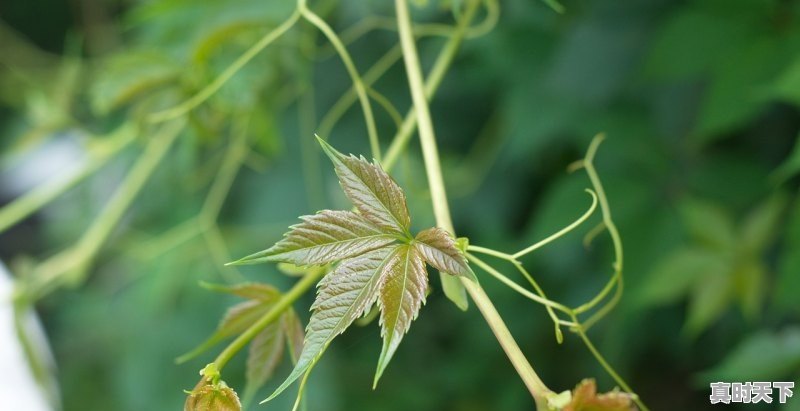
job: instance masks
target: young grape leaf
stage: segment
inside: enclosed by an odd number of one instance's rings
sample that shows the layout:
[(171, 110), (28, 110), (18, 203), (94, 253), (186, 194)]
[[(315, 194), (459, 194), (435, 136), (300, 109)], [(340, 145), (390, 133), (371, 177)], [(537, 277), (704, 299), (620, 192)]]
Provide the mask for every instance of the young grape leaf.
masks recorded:
[(266, 401), (272, 399), (283, 391), (304, 373), (315, 363), (333, 339), (344, 331), (354, 320), (362, 315), (376, 300), (378, 293), (380, 272), (393, 248), (382, 248), (341, 262), (335, 269), (320, 281), (317, 298), (312, 306), (312, 315), (309, 322), (303, 348), (295, 367), (287, 378)]
[(241, 411), (242, 407), (236, 392), (221, 381), (217, 383), (213, 383), (203, 378), (189, 394), (184, 404), (184, 411), (207, 411), (211, 410), (218, 411)]
[(268, 311), (279, 297), (281, 292), (268, 284), (248, 283), (230, 286), (203, 283), (202, 286), (208, 289), (240, 296), (249, 300), (230, 307), (220, 322), (215, 332), (205, 341), (189, 352), (179, 357), (176, 361), (182, 363), (193, 358), (229, 337), (241, 333)]
[(263, 330), (251, 341), (246, 366), (246, 383), (243, 397), (246, 404), (261, 386), (271, 377), (275, 369), (280, 362), (284, 351), (285, 339), (285, 329), (282, 322), (277, 321), (270, 324)]
[(382, 329), (381, 334), (384, 340), (382, 351), (380, 355), (374, 382), (375, 386), (399, 345), (404, 335), (408, 330), (412, 321), (416, 318), (421, 307), (425, 301), (427, 286), (427, 275), (424, 261), (417, 248), (409, 245), (401, 245), (396, 247), (387, 260), (381, 278), (378, 302), (381, 311), (380, 322)]
[(281, 317), (283, 318), (282, 323), (290, 356), (293, 364), (296, 364), (302, 351), (305, 333), (302, 323), (294, 310), (289, 310)]
[(347, 156), (337, 151), (323, 140), (317, 137), (323, 149), (334, 164), (335, 170), (343, 190), (346, 195), (363, 216), (385, 230), (407, 236), (410, 225), (410, 218), (407, 207), (405, 194), (391, 177), (378, 164), (371, 164), (363, 158), (358, 158), (352, 155)]
[(232, 264), (251, 264), (268, 261), (286, 262), (301, 266), (314, 265), (321, 265), (362, 254), (368, 251), (382, 247), (394, 241), (396, 236), (383, 232), (371, 222), (360, 215), (350, 211), (338, 211), (324, 210), (314, 215), (301, 217), (302, 223), (292, 226), (281, 241), (268, 249), (240, 259)]
[(435, 227), (424, 230), (417, 234), (414, 244), (420, 254), (424, 257), (426, 262), (441, 272), (453, 275), (457, 275), (474, 278), (474, 274), (470, 268), (464, 256), (456, 246), (455, 241), (447, 231), (438, 227)]
[(282, 240), (267, 250), (246, 257), (234, 263), (243, 264), (271, 261), (306, 266), (339, 264), (319, 282), (317, 297), (311, 308), (312, 314), (304, 337), (296, 317), (284, 316), (284, 334), (296, 365), (286, 379), (265, 402), (277, 396), (296, 380), (309, 372), (335, 337), (342, 333), (358, 318), (364, 315), (377, 301), (384, 342), (375, 378), (377, 382), (425, 301), (428, 285), (425, 261), (445, 274), (475, 277), (451, 235), (442, 229), (434, 228), (423, 231), (415, 239), (409, 232), (410, 222), (405, 195), (395, 181), (377, 165), (351, 155), (346, 157), (320, 139), (320, 143), (333, 163), (342, 188), (358, 212), (324, 210), (313, 216), (301, 217), (303, 222), (292, 227)]
[(630, 395), (616, 391), (597, 395), (596, 384), (593, 379), (585, 379), (574, 389), (571, 402), (567, 406), (563, 408), (563, 411), (631, 411), (636, 409), (632, 403)]

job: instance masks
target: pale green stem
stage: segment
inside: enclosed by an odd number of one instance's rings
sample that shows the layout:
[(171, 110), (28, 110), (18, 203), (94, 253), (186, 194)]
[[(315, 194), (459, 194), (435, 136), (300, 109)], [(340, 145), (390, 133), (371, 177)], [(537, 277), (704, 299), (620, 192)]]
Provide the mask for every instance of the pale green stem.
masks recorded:
[[(468, 250), (493, 256), (510, 262), (523, 276), (531, 285), (538, 294), (538, 299), (533, 300), (538, 302), (547, 301), (557, 304), (551, 300), (549, 300), (543, 290), (520, 262), (511, 255), (487, 248), (469, 245)], [(563, 334), (560, 328), (561, 321), (553, 310), (550, 304), (544, 304), (549, 315), (554, 323), (556, 339), (559, 344), (563, 342)], [(501, 279), (497, 276), (501, 274), (498, 271), (492, 272), (483, 267), (487, 271), (515, 290), (520, 292), (521, 287), (507, 279)], [(526, 290), (525, 297), (532, 298), (527, 294), (531, 294)], [(571, 310), (563, 306), (561, 307), (566, 308), (571, 315)]]
[(96, 141), (97, 147), (91, 150), (87, 159), (80, 167), (39, 186), (0, 209), (0, 233), (21, 221), (88, 177), (135, 140), (136, 130), (129, 122), (113, 132), (107, 139)]
[[(405, 0), (395, 0), (400, 39), (415, 110), (419, 126), (419, 132), (423, 150), (423, 155), (433, 202), (435, 216), (439, 226), (453, 233), (453, 225), (450, 217), (432, 123), (427, 104), (419, 61), (414, 40), (410, 15)], [(538, 407), (544, 407), (546, 394), (550, 392), (530, 365), (497, 311), (484, 291), (476, 282), (463, 278), (461, 282), (481, 312), (524, 383), (534, 398)]]
[(223, 279), (229, 282), (242, 282), (247, 280), (235, 267), (227, 265), (232, 259), (217, 225), (214, 223), (203, 232), (203, 237), (205, 238), (207, 247), (214, 262), (214, 266), (218, 269), (219, 273)]
[[(354, 85), (338, 99), (331, 107), (322, 119), (318, 128), (318, 133), (325, 139), (329, 138), (334, 126), (355, 101), (357, 97)], [(363, 77), (363, 81), (366, 86), (370, 87), (395, 63), (399, 60), (402, 55), (400, 47), (395, 45), (379, 59), (366, 72)]]
[[(572, 310), (564, 305), (540, 296), (533, 293), (519, 285), (479, 258), (472, 254), (467, 254), (467, 258), (479, 267), (518, 293), (531, 300), (545, 306), (545, 307), (557, 309), (571, 316)], [(561, 320), (556, 318), (557, 322)]]
[[(401, 46), (413, 103), (413, 108), (419, 127), (419, 135), (429, 188), (431, 193), (434, 215), (438, 225), (450, 233), (455, 233), (451, 218), (436, 144), (434, 131), (427, 100), (425, 96), (420, 63), (412, 30), (412, 26), (406, 3), (402, 0), (396, 0), (397, 15)], [(445, 295), (464, 311), (467, 307), (467, 301), (464, 288), (457, 279), (446, 274), (440, 273), (440, 278)]]
[(583, 239), (583, 245), (588, 248), (595, 237), (604, 231), (605, 227), (604, 223), (600, 222), (588, 232), (586, 234)]
[(586, 191), (592, 196), (592, 203), (589, 209), (579, 218), (569, 225), (563, 228), (557, 232), (538, 242), (512, 255), (513, 259), (517, 259), (540, 248), (561, 237), (585, 222), (592, 214), (597, 206), (598, 200), (597, 195), (592, 190), (586, 189)]
[(155, 237), (141, 243), (130, 251), (132, 255), (141, 260), (146, 261), (150, 260), (171, 250), (183, 244), (203, 232), (207, 227), (200, 222), (196, 216), (171, 228)]
[[(324, 189), (322, 179), (320, 160), (317, 143), (313, 137), (317, 123), (317, 115), (315, 107), (315, 91), (313, 83), (314, 70), (313, 61), (309, 57), (297, 75), (299, 84), (298, 88), (302, 90), (297, 103), (297, 113), (301, 159), (308, 203), (311, 209), (321, 209), (324, 205)], [(313, 56), (317, 49), (316, 40), (316, 27), (303, 27), (301, 34), (301, 48), (306, 51), (307, 56)]]
[[(532, 275), (523, 267), (521, 263), (517, 261), (513, 261), (512, 263), (523, 276), (531, 285), (538, 294), (543, 298), (549, 300), (544, 291), (534, 279)], [(550, 306), (546, 306), (547, 311), (554, 323), (556, 339), (559, 344), (563, 343), (563, 334), (560, 328), (560, 320)]]
[(136, 163), (107, 204), (77, 244), (73, 247), (45, 261), (35, 268), (32, 283), (33, 297), (42, 297), (57, 287), (57, 281), (79, 283), (85, 277), (88, 267), (119, 221), (144, 186), (184, 127), (185, 121), (176, 121), (165, 126), (155, 135), (151, 137), (147, 146)]
[(246, 51), (229, 66), (213, 81), (193, 96), (180, 104), (171, 108), (161, 111), (153, 113), (147, 116), (148, 121), (156, 123), (174, 119), (183, 115), (195, 108), (204, 102), (215, 93), (243, 67), (261, 51), (279, 38), (289, 30), (298, 20), (300, 16), (299, 10), (294, 10), (289, 18), (268, 33)]
[(402, 116), (395, 106), (391, 102), (388, 98), (373, 88), (369, 86), (367, 90), (370, 97), (383, 108), (392, 120), (398, 130), (402, 125), (403, 120)]
[(509, 261), (513, 261), (515, 259), (512, 255), (495, 250), (483, 247), (473, 245), (469, 245), (467, 248), (468, 251), (472, 251), (492, 256)]
[(355, 66), (349, 53), (344, 45), (336, 34), (327, 23), (306, 6), (306, 0), (298, 0), (298, 9), (303, 17), (309, 22), (318, 28), (328, 39), (337, 51), (345, 66), (350, 76), (361, 104), (367, 127), (368, 134), (372, 155), (375, 160), (381, 162), (381, 153), (377, 130), (371, 106), (364, 83)]
[(215, 222), (227, 196), (234, 181), (249, 151), (247, 140), (247, 120), (242, 120), (233, 131), (233, 137), (230, 142), (227, 151), (213, 183), (206, 198), (198, 218), (199, 222), (205, 226), (209, 226)]
[(311, 270), (287, 292), (281, 296), (261, 318), (250, 326), (224, 349), (216, 358), (214, 362), (219, 370), (222, 370), (229, 360), (246, 345), (260, 332), (268, 325), (278, 319), (283, 312), (287, 309), (301, 296), (309, 289), (312, 288), (321, 277), (324, 272), (323, 270)]
[[(436, 91), (451, 63), (463, 39), (482, 35), (489, 31), (496, 25), (499, 14), (499, 9), (496, 0), (485, 0), (487, 11), (487, 16), (481, 23), (475, 26), (468, 26), (477, 11), (480, 1), (475, 0), (468, 5), (467, 10), (458, 25), (454, 27), (448, 26), (448, 32), (440, 34), (450, 37), (436, 61), (425, 86), (426, 97), (430, 100)], [(412, 108), (401, 123), (393, 139), (385, 160), (382, 165), (388, 170), (395, 165), (399, 154), (403, 152), (415, 129), (416, 119)], [(351, 88), (343, 95), (337, 101), (323, 118), (317, 132), (325, 139), (329, 136), (334, 126), (356, 99), (355, 89)], [(377, 81), (401, 56), (399, 46), (394, 46), (369, 69), (363, 77), (364, 83), (371, 92), (371, 85)], [(435, 35), (429, 30), (420, 30), (415, 26), (415, 36)], [(357, 31), (361, 34), (360, 22), (352, 28), (346, 32)], [(343, 43), (351, 42), (353, 36), (343, 32), (342, 37), (348, 36), (348, 40)], [(392, 22), (391, 28), (396, 30), (396, 24)]]
[[(396, 31), (397, 29), (396, 21), (387, 17), (371, 15), (361, 19), (353, 25), (343, 31), (340, 37), (345, 45), (349, 45), (373, 30), (380, 29)], [(487, 13), (486, 18), (480, 23), (467, 29), (465, 37), (470, 38), (478, 37), (483, 35), (490, 31), (497, 23), (499, 16), (499, 6), (496, 0), (482, 0), (486, 5)], [(435, 23), (431, 23), (423, 24), (416, 24), (413, 28), (415, 37), (426, 37), (430, 36), (451, 37), (457, 28), (450, 25)], [(332, 51), (323, 49), (321, 54), (320, 59), (327, 58)]]
[[(250, 149), (247, 144), (247, 121), (243, 120), (237, 123), (230, 142), (224, 155), (220, 167), (215, 171), (216, 175), (198, 215), (168, 230), (157, 237), (148, 240), (141, 246), (133, 250), (132, 254), (144, 260), (151, 259), (172, 249), (200, 234), (206, 234), (208, 230), (215, 228), (217, 218), (236, 176), (250, 153)], [(220, 259), (224, 259), (224, 254), (218, 254)], [(206, 241), (213, 242), (213, 238)]]
[[(437, 91), (459, 48), (467, 33), (468, 28), (478, 9), (479, 1), (473, 0), (468, 5), (463, 17), (439, 54), (423, 86), (423, 92), (425, 99), (431, 99)], [(397, 161), (413, 135), (417, 122), (417, 117), (413, 107), (406, 116), (401, 127), (392, 140), (382, 165), (386, 171), (390, 171)], [(492, 0), (486, 4), (493, 4)]]
[(578, 321), (576, 316), (573, 313), (572, 317), (573, 321), (576, 325), (572, 327), (580, 337), (595, 358), (601, 365), (604, 369), (624, 391), (631, 395), (633, 400), (641, 411), (649, 411), (648, 407), (643, 403), (639, 397), (629, 386), (625, 381), (614, 369), (602, 355), (589, 338), (584, 329)]
[[(615, 260), (613, 264), (614, 273), (611, 278), (599, 294), (598, 294), (590, 301), (576, 308), (574, 313), (579, 314), (590, 310), (604, 299), (616, 284), (620, 290), (623, 288), (623, 280), (622, 276), (623, 268), (623, 250), (620, 235), (612, 218), (610, 209), (604, 189), (594, 166), (593, 162), (595, 155), (600, 143), (605, 139), (604, 135), (598, 135), (592, 140), (583, 164), (596, 192), (602, 213), (603, 222), (612, 240), (615, 254)], [(608, 305), (613, 307), (620, 298), (612, 298)], [(603, 311), (607, 312), (610, 308)]]

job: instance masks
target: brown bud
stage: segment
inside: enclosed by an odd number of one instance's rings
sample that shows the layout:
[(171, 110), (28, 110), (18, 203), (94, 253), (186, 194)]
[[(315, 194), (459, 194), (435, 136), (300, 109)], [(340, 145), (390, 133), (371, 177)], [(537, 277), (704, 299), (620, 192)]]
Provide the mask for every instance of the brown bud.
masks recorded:
[(184, 411), (241, 411), (242, 407), (236, 392), (221, 381), (214, 385), (205, 378), (203, 378), (194, 389), (189, 393), (184, 406)]

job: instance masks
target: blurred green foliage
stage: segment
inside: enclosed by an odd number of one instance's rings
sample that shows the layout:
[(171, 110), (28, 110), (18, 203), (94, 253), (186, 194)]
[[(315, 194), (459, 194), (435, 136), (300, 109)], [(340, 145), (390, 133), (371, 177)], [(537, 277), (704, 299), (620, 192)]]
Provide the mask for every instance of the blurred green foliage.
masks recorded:
[[(592, 135), (602, 131), (610, 137), (596, 161), (625, 245), (627, 291), (619, 307), (590, 332), (618, 370), (654, 409), (706, 409), (709, 380), (800, 380), (798, 324), (800, 283), (800, 132), (800, 3), (791, 0), (565, 1), (563, 15), (534, 0), (502, 0), (500, 20), (492, 32), (465, 42), (431, 105), (456, 229), (473, 243), (511, 251), (541, 239), (573, 220), (585, 210), (587, 179), (565, 173), (567, 165), (581, 157)], [(186, 128), (91, 260), (84, 283), (56, 290), (37, 303), (59, 365), (58, 376), (65, 410), (178, 409), (213, 354), (176, 366), (173, 360), (210, 336), (225, 310), (238, 300), (202, 289), (197, 282), (231, 283), (247, 279), (286, 289), (294, 282), (271, 265), (234, 269), (222, 264), (274, 243), (299, 214), (348, 207), (312, 138), (321, 118), (352, 83), (324, 37), (307, 23), (300, 23), (258, 55), (206, 102), (188, 114)], [(85, 0), (76, 2), (5, 2), (0, 5), (0, 141), (4, 201), (9, 202), (37, 184), (25, 185), (27, 165), (60, 142), (83, 153), (124, 124), (140, 124), (144, 132), (93, 175), (0, 237), (0, 256), (22, 280), (35, 264), (76, 243), (106, 204), (158, 129), (143, 122), (146, 114), (181, 102), (215, 79), (233, 60), (291, 13), (292, 1), (113, 1)], [(318, 366), (308, 390), (309, 410), (530, 410), (533, 403), (478, 313), (455, 310), (433, 281), (433, 296), (375, 392), (370, 387), (379, 338), (375, 327), (355, 328), (343, 335)], [(568, 389), (585, 377), (594, 377), (604, 392), (613, 384), (576, 338), (556, 345), (546, 311), (486, 278), (481, 280), (533, 365), (554, 390)], [(523, 260), (551, 298), (576, 304), (595, 294), (607, 279), (612, 244), (602, 237), (585, 250), (580, 239), (600, 218), (595, 216), (586, 227)], [(416, 229), (434, 224), (418, 144), (414, 140), (392, 173), (407, 193)], [(309, 5), (341, 34), (371, 16), (394, 16), (389, 2), (319, 0)], [(347, 46), (362, 74), (397, 43), (396, 31), (379, 29), (368, 32)], [(370, 149), (358, 105), (349, 110), (328, 136), (342, 151), (367, 154)], [(373, 87), (403, 111), (410, 102), (402, 64), (395, 64)], [(446, 2), (418, 1), (414, 20), (453, 24)], [(396, 128), (391, 116), (374, 104), (382, 147), (387, 148)], [(225, 369), (225, 379), (232, 387), (244, 387), (245, 355), (240, 355)], [(419, 42), (424, 68), (429, 67), (444, 40), (427, 36)], [(305, 322), (311, 294), (295, 306)], [(56, 178), (65, 169), (52, 170), (38, 183)], [(288, 360), (274, 372), (281, 377), (289, 372)], [(271, 406), (288, 408), (287, 395)], [(279, 381), (269, 380), (265, 393)]]

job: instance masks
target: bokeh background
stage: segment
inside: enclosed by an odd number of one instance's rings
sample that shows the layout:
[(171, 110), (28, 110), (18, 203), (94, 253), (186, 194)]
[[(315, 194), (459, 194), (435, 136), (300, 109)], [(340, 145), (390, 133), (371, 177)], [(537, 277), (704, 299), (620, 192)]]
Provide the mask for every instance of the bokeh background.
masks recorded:
[[(431, 105), (456, 231), (474, 244), (510, 251), (521, 249), (571, 222), (589, 206), (588, 181), (581, 173), (568, 174), (567, 165), (581, 158), (596, 132), (608, 134), (596, 161), (624, 242), (626, 290), (621, 305), (590, 332), (599, 348), (653, 410), (708, 410), (709, 381), (797, 381), (800, 376), (800, 203), (798, 197), (800, 162), (800, 3), (790, 0), (568, 0), (562, 15), (537, 0), (501, 0), (499, 21), (491, 32), (465, 41)], [(348, 208), (330, 166), (312, 138), (331, 107), (352, 83), (326, 38), (304, 21), (262, 52), (207, 101), (186, 115), (187, 126), (117, 219), (98, 224), (109, 229), (90, 255), (57, 253), (77, 249), (112, 197), (130, 189), (129, 172), (155, 153), (147, 148), (160, 131), (144, 122), (145, 114), (185, 100), (211, 81), (252, 44), (291, 13), (293, 2), (276, 0), (196, 1), (13, 0), (0, 3), (0, 201), (5, 204), (0, 256), (20, 285), (44, 272), (41, 264), (56, 254), (60, 281), (32, 303), (41, 319), (58, 368), (53, 371), (63, 410), (181, 410), (185, 394), (198, 381), (197, 373), (225, 344), (179, 366), (173, 360), (206, 339), (236, 298), (206, 290), (198, 282), (231, 283), (249, 279), (288, 289), (294, 281), (270, 264), (233, 269), (223, 263), (269, 246), (300, 216), (324, 208)], [(442, 294), (437, 279), (428, 302), (375, 391), (370, 386), (380, 347), (378, 326), (354, 327), (335, 341), (309, 382), (308, 405), (311, 410), (531, 410), (532, 401), (476, 309), (461, 313)], [(584, 377), (594, 377), (603, 391), (615, 386), (575, 335), (557, 345), (546, 311), (479, 272), (482, 282), (534, 367), (553, 390), (571, 389)], [(600, 220), (596, 215), (585, 226), (523, 260), (552, 298), (574, 305), (594, 296), (611, 274), (611, 243), (602, 235), (585, 248), (581, 238)], [(311, 1), (311, 6), (344, 37), (362, 74), (398, 43), (389, 23), (395, 11), (388, 1)], [(433, 215), (416, 137), (392, 173), (407, 193), (416, 229), (432, 225)], [(101, 167), (26, 219), (14, 219), (6, 212), (17, 198), (90, 163)], [(370, 144), (357, 102), (325, 136), (341, 151), (368, 154)], [(411, 103), (402, 62), (393, 64), (373, 86), (404, 115)], [(414, 1), (415, 21), (453, 25), (465, 0)], [(387, 148), (397, 127), (390, 112), (373, 102), (382, 148)], [(424, 68), (429, 68), (446, 39), (426, 35), (418, 40)], [(236, 389), (244, 384), (244, 353), (225, 369), (223, 378)], [(102, 152), (122, 140), (119, 129), (135, 124), (145, 130), (113, 149), (104, 163)], [(258, 396), (266, 395), (291, 369), (287, 360)], [(308, 294), (294, 306), (305, 320), (313, 295)], [(292, 395), (287, 393), (266, 408), (288, 409)], [(236, 143), (245, 147), (235, 162), (225, 161)], [(800, 410), (800, 397), (781, 409)], [(747, 405), (739, 409), (780, 409)]]

